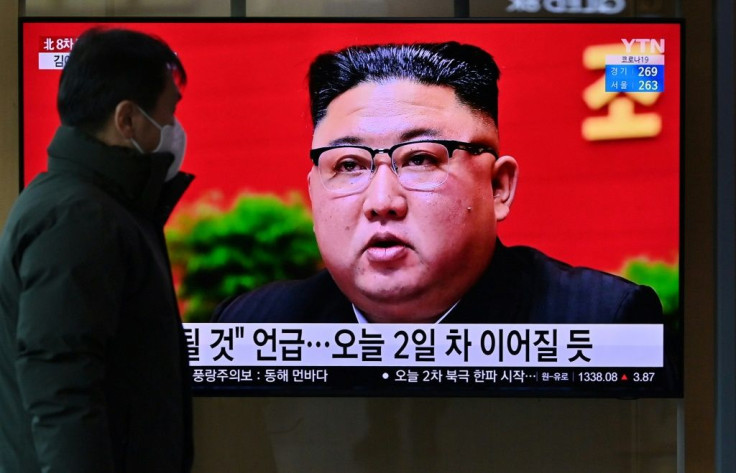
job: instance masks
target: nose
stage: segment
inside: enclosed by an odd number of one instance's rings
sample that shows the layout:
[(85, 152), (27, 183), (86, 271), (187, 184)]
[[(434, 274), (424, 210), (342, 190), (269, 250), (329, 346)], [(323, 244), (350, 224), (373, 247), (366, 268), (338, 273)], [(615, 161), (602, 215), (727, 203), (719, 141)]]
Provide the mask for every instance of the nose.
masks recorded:
[(369, 220), (382, 219), (401, 219), (405, 217), (407, 212), (407, 203), (404, 189), (399, 182), (398, 177), (393, 171), (389, 160), (383, 160), (379, 161), (376, 157), (375, 164), (375, 170), (370, 183), (366, 190), (363, 205), (364, 214)]

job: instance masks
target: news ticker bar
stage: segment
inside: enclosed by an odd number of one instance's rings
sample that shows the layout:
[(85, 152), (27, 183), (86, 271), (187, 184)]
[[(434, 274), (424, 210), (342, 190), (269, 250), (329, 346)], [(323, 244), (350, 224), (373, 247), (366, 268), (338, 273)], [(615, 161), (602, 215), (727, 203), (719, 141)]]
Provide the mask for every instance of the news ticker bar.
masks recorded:
[(191, 323), (184, 324), (190, 364), (193, 368), (205, 367), (209, 369), (247, 367), (252, 368), (350, 367), (451, 368), (662, 368), (664, 359), (663, 328), (661, 324), (352, 324), (271, 324)]
[(569, 368), (565, 369), (547, 368), (454, 368), (338, 367), (327, 367), (274, 368), (254, 367), (227, 368), (223, 367), (191, 367), (192, 385), (196, 392), (225, 393), (229, 392), (254, 394), (263, 393), (284, 394), (285, 392), (316, 393), (372, 394), (406, 392), (415, 392), (427, 394), (450, 394), (463, 392), (500, 393), (507, 389), (514, 391), (527, 390), (529, 394), (540, 394), (546, 392), (561, 394), (576, 394), (587, 391), (618, 393), (652, 393), (665, 388), (667, 381), (663, 368), (601, 368), (597, 369)]

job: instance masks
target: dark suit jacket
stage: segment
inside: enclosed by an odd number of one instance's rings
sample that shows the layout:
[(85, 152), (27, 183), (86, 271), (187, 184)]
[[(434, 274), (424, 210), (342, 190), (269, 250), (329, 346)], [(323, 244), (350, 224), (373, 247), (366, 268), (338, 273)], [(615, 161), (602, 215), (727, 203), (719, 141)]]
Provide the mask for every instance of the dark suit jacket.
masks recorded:
[[(659, 299), (651, 288), (638, 285), (619, 277), (587, 268), (572, 267), (529, 247), (505, 247), (499, 241), (491, 263), (478, 281), (443, 321), (443, 323), (662, 323), (662, 309)], [(350, 302), (341, 292), (327, 271), (323, 271), (307, 280), (276, 282), (223, 303), (217, 310), (213, 320), (220, 322), (343, 323), (357, 322)]]
[[(574, 267), (551, 258), (532, 248), (519, 246), (507, 248), (498, 241), (491, 263), (478, 281), (462, 298), (456, 307), (443, 319), (443, 323), (663, 323), (662, 306), (656, 293), (650, 287), (638, 285), (623, 278), (588, 268)], [(218, 322), (289, 323), (357, 323), (351, 303), (341, 292), (328, 272), (323, 271), (306, 280), (277, 282), (222, 303), (212, 319)], [(673, 336), (665, 325), (664, 352), (664, 374), (657, 388), (662, 388), (661, 393), (678, 394), (680, 357)]]

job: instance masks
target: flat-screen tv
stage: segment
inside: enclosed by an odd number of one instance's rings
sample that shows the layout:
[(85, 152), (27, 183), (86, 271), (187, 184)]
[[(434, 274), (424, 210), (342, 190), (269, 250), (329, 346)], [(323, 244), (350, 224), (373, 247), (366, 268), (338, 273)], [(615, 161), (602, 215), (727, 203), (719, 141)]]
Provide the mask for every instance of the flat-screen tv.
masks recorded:
[[(189, 76), (176, 115), (189, 135), (183, 170), (197, 176), (167, 224), (166, 235), (188, 346), (194, 392), (203, 395), (278, 396), (358, 395), (461, 396), (678, 397), (682, 395), (682, 80), (683, 25), (677, 21), (328, 20), (322, 19), (26, 19), (21, 19), (21, 181), (24, 186), (46, 167), (46, 148), (60, 123), (55, 107), (59, 75), (78, 36), (92, 26), (135, 29), (162, 38), (177, 53)], [(434, 82), (434, 77), (362, 77), (328, 99), (320, 117), (312, 120), (308, 73), (317, 56), (355, 46), (403, 45), (419, 64), (423, 55), (454, 48), (423, 47), (434, 52), (417, 54), (416, 44), (449, 42), (478, 47), (492, 56), (499, 68), (497, 118), (458, 93), (467, 76), (456, 72), (458, 87)], [(398, 56), (374, 54), (352, 62), (385, 60), (390, 70)], [(341, 67), (331, 57), (320, 66), (329, 80)], [(440, 172), (443, 178), (405, 177)]]

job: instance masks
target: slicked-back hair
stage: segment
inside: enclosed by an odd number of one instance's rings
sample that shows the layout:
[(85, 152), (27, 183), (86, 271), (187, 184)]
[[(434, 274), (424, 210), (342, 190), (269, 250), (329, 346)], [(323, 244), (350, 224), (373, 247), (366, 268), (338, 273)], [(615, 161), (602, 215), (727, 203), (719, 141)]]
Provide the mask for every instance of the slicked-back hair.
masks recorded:
[(312, 63), (308, 72), (312, 122), (315, 127), (325, 115), (328, 105), (341, 94), (362, 83), (369, 82), (384, 82), (395, 79), (409, 79), (427, 85), (450, 86), (460, 101), (471, 108), (486, 114), (498, 125), (498, 80), (500, 76), (499, 68), (491, 55), (479, 47), (455, 42), (438, 43), (394, 44), (355, 46), (338, 51), (321, 54)]
[(100, 130), (114, 111), (117, 104), (124, 100), (131, 100), (149, 113), (153, 110), (165, 87), (171, 73), (180, 86), (186, 83), (186, 73), (179, 59), (166, 43), (159, 39), (140, 32), (122, 29), (91, 28), (81, 35), (73, 46), (68, 61), (61, 74), (57, 103), (57, 108), (62, 124), (80, 128), (92, 134)]

